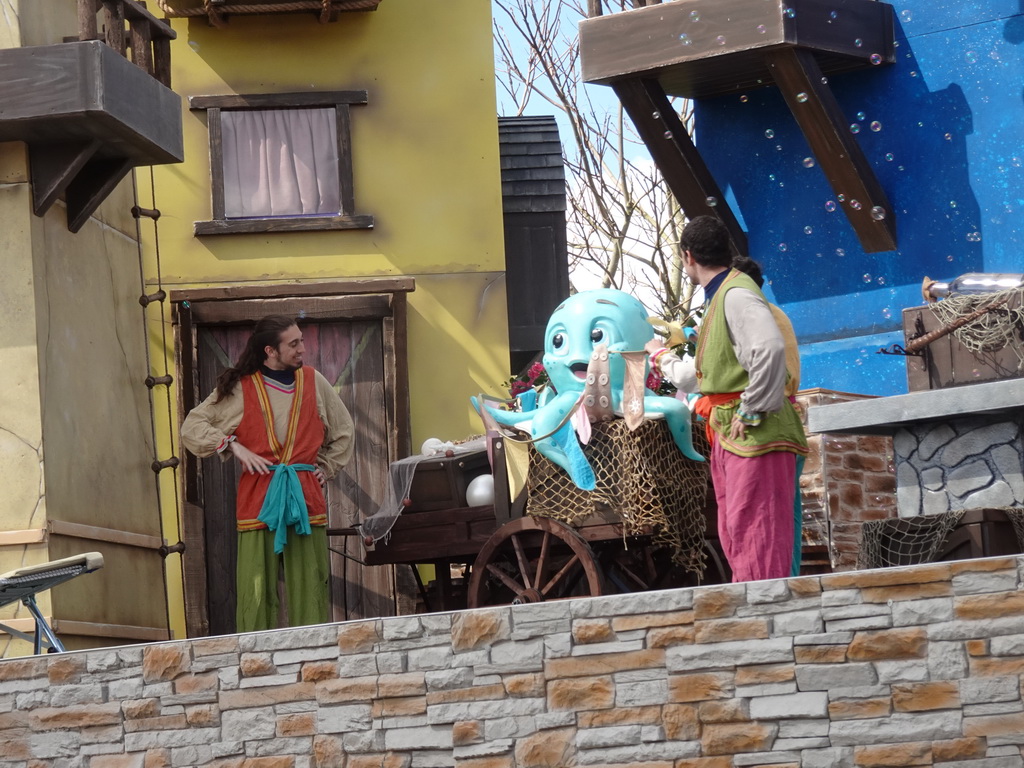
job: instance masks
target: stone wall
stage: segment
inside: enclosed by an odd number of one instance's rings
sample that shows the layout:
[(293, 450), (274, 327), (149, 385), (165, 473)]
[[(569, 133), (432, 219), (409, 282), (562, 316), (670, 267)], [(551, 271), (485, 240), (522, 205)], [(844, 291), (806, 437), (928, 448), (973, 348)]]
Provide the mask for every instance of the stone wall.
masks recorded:
[(892, 439), (896, 457), (898, 503), (901, 516), (940, 514), (951, 510), (1024, 505), (1024, 441), (1022, 437), (1023, 416), (1017, 414), (1014, 419), (1006, 416), (965, 417), (916, 425), (898, 430)]
[(1024, 558), (999, 558), (892, 569), (377, 620), (0, 661), (0, 764), (22, 768), (164, 768), (168, 766), (216, 766), (220, 768), (482, 768), (596, 766), (607, 768), (726, 768), (763, 765), (815, 768), (935, 765), (950, 768), (1008, 768), (1024, 765), (1024, 704), (1020, 695), (1024, 665)]
[[(819, 434), (808, 434), (809, 452), (801, 479), (805, 542), (830, 544), (833, 570), (848, 570), (856, 567), (862, 524), (867, 521), (895, 517), (897, 513), (896, 485), (892, 439), (887, 436)], [(797, 395), (805, 426), (807, 412), (810, 407), (865, 399), (865, 396), (819, 389), (803, 390)]]

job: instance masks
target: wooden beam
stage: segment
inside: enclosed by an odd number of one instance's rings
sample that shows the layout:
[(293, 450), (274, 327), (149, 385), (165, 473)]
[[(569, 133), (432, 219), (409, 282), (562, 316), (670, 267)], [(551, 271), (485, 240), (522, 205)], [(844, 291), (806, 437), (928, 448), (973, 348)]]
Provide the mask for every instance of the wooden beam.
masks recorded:
[(689, 219), (702, 215), (717, 216), (724, 224), (729, 232), (733, 253), (746, 255), (748, 250), (747, 238), (735, 216), (659, 83), (654, 80), (636, 78), (617, 82), (612, 86), (676, 199)]
[(348, 296), (332, 296), (267, 298), (258, 302), (240, 301), (206, 302), (193, 305), (193, 322), (218, 325), (239, 324), (250, 324), (269, 314), (314, 318), (342, 315), (349, 319), (378, 319), (392, 314), (390, 295), (360, 294)]
[(228, 109), (330, 107), (339, 104), (367, 104), (367, 90), (351, 90), (349, 91), (329, 91), (297, 92), (270, 94), (236, 94), (213, 96), (193, 96), (189, 98), (190, 110), (201, 110), (215, 108)]
[(844, 115), (812, 54), (802, 49), (783, 49), (765, 54), (766, 61), (788, 105), (803, 133), (819, 165), (825, 174), (865, 252), (870, 253), (897, 250), (895, 214), (880, 183), (849, 127), (849, 122)]
[(136, 640), (146, 642), (154, 642), (172, 639), (170, 630), (165, 628), (112, 624), (70, 620), (54, 619), (50, 623), (55, 632), (62, 635), (99, 637)]
[(373, 215), (363, 214), (330, 216), (298, 216), (291, 218), (284, 217), (233, 219), (198, 221), (194, 223), (194, 234), (198, 236), (229, 234), (253, 234), (307, 231), (334, 231), (360, 229), (372, 229), (374, 225)]
[(220, 287), (181, 289), (172, 289), (169, 293), (169, 299), (174, 305), (187, 300), (190, 304), (190, 312), (193, 314), (199, 302), (221, 301), (243, 299), (255, 299), (278, 298), (294, 296), (335, 296), (374, 293), (407, 293), (415, 290), (415, 279), (411, 277), (397, 277), (395, 278), (361, 278), (341, 279), (326, 283), (304, 283), (245, 285), (235, 285)]
[(67, 218), (68, 229), (74, 233), (79, 231), (93, 213), (127, 174), (131, 171), (133, 165), (131, 160), (126, 158), (92, 159), (71, 181), (66, 190)]
[(164, 543), (162, 538), (155, 536), (124, 531), (60, 520), (50, 520), (47, 525), (51, 534), (123, 545), (147, 549), (160, 549)]
[(39, 543), (45, 542), (47, 538), (47, 529), (43, 528), (35, 529), (13, 530), (0, 532), (0, 547), (21, 545)]
[(42, 216), (65, 191), (79, 172), (101, 147), (102, 143), (98, 138), (90, 141), (55, 144), (29, 144), (30, 171), (32, 183), (33, 211), (37, 216)]

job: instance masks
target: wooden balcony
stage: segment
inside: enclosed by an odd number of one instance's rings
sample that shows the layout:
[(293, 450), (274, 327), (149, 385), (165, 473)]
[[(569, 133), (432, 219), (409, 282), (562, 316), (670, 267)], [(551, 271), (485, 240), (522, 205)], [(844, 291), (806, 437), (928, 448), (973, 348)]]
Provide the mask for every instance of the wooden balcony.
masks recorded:
[(34, 212), (42, 216), (60, 197), (66, 201), (69, 230), (77, 232), (106, 197), (133, 167), (183, 161), (181, 100), (170, 88), (170, 41), (176, 33), (133, 0), (79, 0), (80, 39), (53, 45), (0, 50), (0, 141), (21, 141), (28, 144)]
[(779, 88), (835, 192), (858, 204), (842, 208), (867, 253), (896, 249), (895, 215), (827, 83), (830, 75), (894, 63), (894, 16), (891, 4), (869, 0), (634, 0), (635, 9), (604, 15), (601, 0), (589, 0), (590, 17), (580, 23), (580, 48), (583, 80), (613, 86), (688, 217), (709, 213), (721, 217), (731, 230), (735, 251), (745, 252), (745, 237), (667, 99), (672, 96), (700, 99), (764, 87)]

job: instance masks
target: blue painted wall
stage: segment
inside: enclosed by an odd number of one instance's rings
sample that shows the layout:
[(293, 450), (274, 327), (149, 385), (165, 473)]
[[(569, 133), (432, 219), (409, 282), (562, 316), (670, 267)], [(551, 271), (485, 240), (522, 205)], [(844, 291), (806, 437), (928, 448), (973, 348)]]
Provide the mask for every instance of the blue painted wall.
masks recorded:
[(1024, 0), (901, 0), (896, 3), (896, 64), (830, 77), (830, 85), (896, 213), (899, 251), (865, 254), (777, 88), (766, 88), (697, 103), (696, 143), (748, 233), (751, 256), (761, 262), (775, 299), (791, 317), (801, 344), (804, 386), (884, 396), (906, 392), (905, 359), (876, 353), (880, 347), (903, 342), (901, 310), (922, 304), (920, 285), (924, 276), (946, 280), (967, 272), (1024, 272)]

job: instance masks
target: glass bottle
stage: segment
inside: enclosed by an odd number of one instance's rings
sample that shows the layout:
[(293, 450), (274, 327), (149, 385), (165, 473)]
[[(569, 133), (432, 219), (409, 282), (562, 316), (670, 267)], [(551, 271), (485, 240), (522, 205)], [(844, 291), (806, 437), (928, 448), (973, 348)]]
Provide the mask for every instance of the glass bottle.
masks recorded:
[(1024, 286), (1024, 274), (1004, 273), (967, 273), (948, 282), (936, 281), (925, 276), (922, 286), (922, 293), (925, 301), (929, 303), (948, 296), (953, 295), (997, 293), (1006, 290)]

